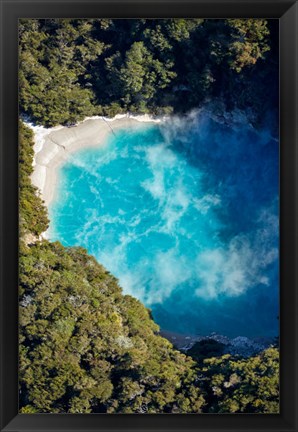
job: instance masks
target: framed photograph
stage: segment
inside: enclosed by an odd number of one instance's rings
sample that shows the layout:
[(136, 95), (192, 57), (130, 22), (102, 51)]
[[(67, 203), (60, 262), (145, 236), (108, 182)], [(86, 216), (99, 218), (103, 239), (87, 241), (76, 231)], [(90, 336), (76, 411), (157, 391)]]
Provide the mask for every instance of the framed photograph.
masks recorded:
[(297, 1), (218, 2), (190, 1), (23, 1), (1, 0), (1, 301), (1, 431), (196, 431), (297, 431)]

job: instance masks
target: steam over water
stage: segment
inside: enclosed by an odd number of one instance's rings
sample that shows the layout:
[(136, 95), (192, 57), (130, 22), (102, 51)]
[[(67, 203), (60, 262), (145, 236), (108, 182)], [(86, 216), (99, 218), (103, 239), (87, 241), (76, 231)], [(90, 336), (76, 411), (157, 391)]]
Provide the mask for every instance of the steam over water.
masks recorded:
[(135, 129), (120, 130), (110, 136), (105, 145), (75, 153), (60, 169), (57, 195), (50, 208), (50, 240), (60, 240), (66, 246), (78, 245), (83, 246), (118, 279), (125, 293), (136, 297), (152, 310), (155, 319), (162, 329), (191, 334), (208, 334), (213, 331), (230, 336), (274, 336), (278, 333), (278, 143), (267, 131), (257, 132), (243, 122), (232, 126), (213, 119), (208, 113), (190, 115), (184, 119), (174, 118), (161, 125), (143, 124)]

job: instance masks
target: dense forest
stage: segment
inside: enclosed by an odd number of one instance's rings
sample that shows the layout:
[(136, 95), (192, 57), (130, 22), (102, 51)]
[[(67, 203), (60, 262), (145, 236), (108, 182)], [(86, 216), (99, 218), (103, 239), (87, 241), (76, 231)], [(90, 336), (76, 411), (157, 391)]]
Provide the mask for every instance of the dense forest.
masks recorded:
[[(58, 242), (52, 243), (40, 237), (49, 224), (46, 208), (30, 179), (33, 168), (33, 132), (20, 121), (19, 129), (20, 205), (20, 256), (19, 260), (20, 326), (20, 409), (23, 413), (272, 413), (279, 412), (279, 353), (275, 346), (251, 358), (225, 355), (213, 347), (200, 353), (194, 348), (187, 353), (180, 352), (162, 337), (148, 310), (137, 299), (123, 294), (117, 280), (83, 249), (78, 247), (66, 248)], [(89, 115), (113, 115), (120, 112), (155, 113), (185, 112), (213, 96), (222, 98), (230, 106), (258, 108), (260, 119), (264, 112), (264, 91), (269, 105), (275, 95), (268, 85), (274, 74), (274, 55), (270, 54), (271, 36), (268, 22), (260, 20), (98, 20), (24, 20), (20, 22), (20, 111), (34, 122), (48, 126), (73, 123)], [(271, 67), (258, 69), (258, 65), (266, 58)], [(237, 90), (237, 99), (231, 95)]]
[(87, 116), (96, 115), (113, 116), (121, 112), (161, 114), (184, 113), (208, 100), (217, 98), (224, 102), (227, 109), (238, 108), (251, 112), (255, 124), (260, 123), (268, 109), (278, 105), (278, 32), (274, 20), (238, 19), (215, 20), (191, 19), (171, 19), (159, 20), (137, 19), (121, 20), (99, 19), (58, 19), (32, 20), (20, 20), (19, 28), (20, 66), (20, 111), (36, 123), (51, 126), (58, 124), (70, 125)]

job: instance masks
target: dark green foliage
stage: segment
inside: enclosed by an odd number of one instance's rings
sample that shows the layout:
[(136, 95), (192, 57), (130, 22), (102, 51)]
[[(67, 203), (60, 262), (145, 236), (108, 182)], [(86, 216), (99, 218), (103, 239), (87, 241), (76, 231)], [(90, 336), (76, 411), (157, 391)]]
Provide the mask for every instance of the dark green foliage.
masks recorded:
[(92, 103), (94, 96), (90, 88), (90, 80), (89, 69), (104, 49), (104, 44), (92, 37), (94, 20), (50, 20), (21, 20), (19, 28), (20, 34), (20, 54), (19, 61), (20, 73), (19, 77), (20, 93), (20, 106), (23, 112), (29, 115), (36, 123), (51, 126), (57, 124), (70, 124), (82, 119), (86, 116), (97, 113)]
[(203, 340), (195, 343), (192, 348), (187, 351), (187, 354), (190, 356), (199, 363), (203, 361), (206, 358), (214, 357), (218, 357), (222, 355), (223, 353), (224, 344), (223, 344), (212, 339), (205, 339)]
[(87, 413), (92, 412), (200, 412), (204, 400), (199, 389), (195, 384), (194, 362), (183, 354), (175, 351), (170, 343), (158, 335), (158, 326), (153, 322), (144, 306), (134, 298), (122, 294), (115, 278), (111, 275), (81, 248), (64, 248), (61, 244), (43, 241), (29, 247), (23, 246), (20, 259), (20, 340), (21, 344), (20, 363), (21, 403), (22, 411)]
[(246, 359), (234, 358), (228, 354), (218, 358), (205, 359), (201, 372), (204, 377), (203, 386), (207, 392), (205, 397), (208, 402), (204, 410), (205, 412), (234, 413), (279, 413), (279, 351), (275, 348), (269, 348), (257, 356)]
[(27, 233), (31, 233), (38, 236), (47, 229), (48, 223), (47, 212), (41, 199), (38, 194), (38, 189), (31, 184), (30, 176), (33, 171), (32, 163), (34, 151), (33, 150), (33, 132), (21, 122), (19, 124), (19, 217), (20, 233), (22, 237)]
[(232, 43), (230, 43), (229, 55), (231, 68), (235, 70), (239, 73), (246, 66), (254, 65), (259, 58), (263, 59), (265, 54), (270, 48), (268, 44), (268, 40), (269, 30), (267, 26), (267, 22), (264, 20), (248, 19), (245, 20), (241, 19), (230, 19), (226, 20), (233, 30), (231, 34), (232, 38)]
[(113, 116), (117, 113), (125, 112), (158, 114), (176, 112), (185, 112), (200, 105), (211, 96), (221, 98), (228, 107), (251, 108), (257, 120), (261, 118), (278, 95), (277, 88), (271, 89), (278, 72), (277, 53), (268, 51), (275, 42), (276, 32), (269, 33), (268, 21), (259, 19), (230, 19), (226, 20), (178, 19), (151, 20), (65, 19), (27, 20), (20, 21), (20, 110), (37, 123), (49, 126), (60, 124), (71, 124), (90, 115), (103, 115)]

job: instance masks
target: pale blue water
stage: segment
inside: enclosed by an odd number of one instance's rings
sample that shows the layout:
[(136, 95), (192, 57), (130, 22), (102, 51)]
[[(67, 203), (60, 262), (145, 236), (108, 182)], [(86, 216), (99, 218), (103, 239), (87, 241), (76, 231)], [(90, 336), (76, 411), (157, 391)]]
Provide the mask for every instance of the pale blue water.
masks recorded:
[(205, 113), (190, 116), (185, 120), (174, 119), (161, 126), (154, 124), (143, 124), (135, 130), (121, 130), (110, 136), (105, 145), (75, 153), (60, 169), (57, 195), (49, 210), (51, 222), (49, 234), (51, 240), (58, 240), (67, 246), (78, 245), (83, 246), (118, 279), (125, 293), (135, 296), (151, 309), (155, 319), (162, 329), (191, 334), (208, 334), (213, 331), (230, 336), (273, 336), (278, 334), (278, 143), (267, 131), (257, 132), (245, 125), (227, 126), (214, 121)]

